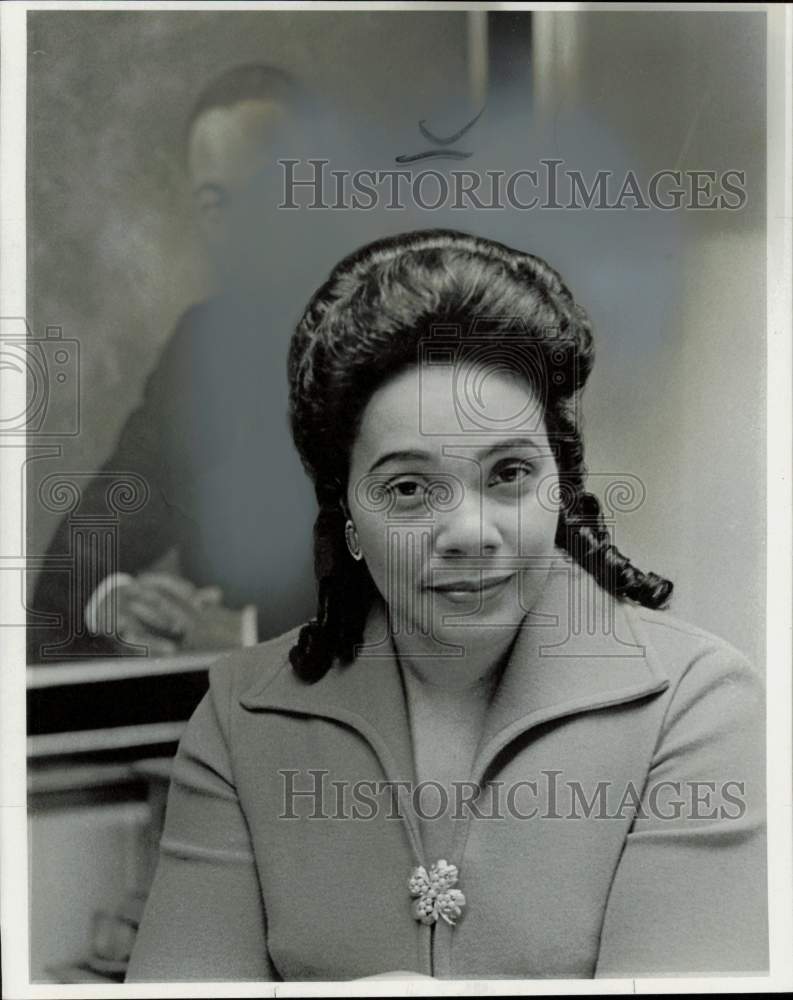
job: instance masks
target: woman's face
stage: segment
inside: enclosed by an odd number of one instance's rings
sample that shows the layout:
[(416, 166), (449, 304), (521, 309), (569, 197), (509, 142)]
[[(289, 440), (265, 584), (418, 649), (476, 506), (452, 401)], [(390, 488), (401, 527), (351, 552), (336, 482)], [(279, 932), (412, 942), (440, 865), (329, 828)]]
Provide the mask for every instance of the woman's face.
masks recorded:
[(558, 472), (536, 398), (525, 380), (502, 370), (489, 372), (468, 363), (439, 366), (414, 366), (397, 375), (374, 393), (363, 413), (358, 435), (352, 450), (347, 502), (368, 570), (389, 608), (392, 627), (414, 635), (421, 632), (430, 644), (454, 642), (467, 648), (493, 640), (495, 628), (503, 637), (505, 626), (516, 627), (541, 594), (553, 557), (558, 514)]

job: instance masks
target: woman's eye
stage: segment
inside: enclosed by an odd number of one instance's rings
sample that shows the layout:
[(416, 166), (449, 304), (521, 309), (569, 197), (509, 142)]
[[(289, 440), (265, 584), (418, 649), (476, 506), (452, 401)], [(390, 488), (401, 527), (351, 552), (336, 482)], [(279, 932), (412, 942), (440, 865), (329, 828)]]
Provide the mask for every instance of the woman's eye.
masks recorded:
[(491, 485), (508, 484), (513, 484), (520, 483), (530, 475), (533, 470), (533, 466), (530, 462), (522, 461), (513, 461), (503, 463), (494, 470), (491, 480)]
[(389, 484), (389, 488), (392, 492), (398, 502), (421, 500), (424, 494), (424, 485), (420, 481), (412, 479), (403, 479)]

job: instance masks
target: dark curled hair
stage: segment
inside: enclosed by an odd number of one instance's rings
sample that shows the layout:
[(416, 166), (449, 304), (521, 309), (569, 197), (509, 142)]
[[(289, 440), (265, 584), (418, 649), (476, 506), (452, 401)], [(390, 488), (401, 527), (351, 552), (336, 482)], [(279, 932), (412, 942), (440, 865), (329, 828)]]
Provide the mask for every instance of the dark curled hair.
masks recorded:
[[(347, 553), (344, 531), (349, 458), (365, 406), (375, 390), (400, 371), (419, 363), (420, 347), (438, 323), (460, 330), (457, 359), (481, 353), (483, 337), (492, 337), (496, 347), (519, 326), (519, 342), (535, 352), (553, 374), (540, 385), (543, 416), (558, 467), (561, 499), (556, 544), (565, 550), (611, 594), (653, 608), (663, 607), (672, 593), (672, 582), (638, 569), (612, 544), (597, 497), (584, 489), (586, 473), (576, 401), (590, 374), (594, 356), (590, 322), (556, 271), (540, 258), (494, 241), (449, 230), (424, 230), (372, 242), (341, 261), (310, 301), (294, 333), (289, 353), (290, 421), (295, 444), (315, 487), (319, 510), (314, 529), (315, 571), (318, 584), (318, 615), (302, 629), (289, 657), (297, 674), (309, 682), (321, 679), (336, 657), (348, 663), (362, 639), (363, 626), (376, 589), (364, 561), (356, 562)], [(477, 323), (475, 334), (466, 342), (473, 320)], [(499, 350), (499, 367), (509, 354)]]

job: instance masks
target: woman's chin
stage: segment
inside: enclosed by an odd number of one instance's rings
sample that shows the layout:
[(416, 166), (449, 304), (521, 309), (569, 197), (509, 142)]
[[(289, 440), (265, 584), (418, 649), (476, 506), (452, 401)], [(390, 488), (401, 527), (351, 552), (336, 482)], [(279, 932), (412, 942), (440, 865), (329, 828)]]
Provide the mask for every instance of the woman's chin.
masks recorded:
[[(429, 618), (422, 621), (412, 619), (407, 627), (394, 629), (397, 633), (402, 632), (404, 638), (412, 637), (412, 645), (417, 641), (430, 655), (433, 650), (440, 651), (449, 647), (471, 651), (502, 645), (506, 637), (512, 635), (522, 622), (526, 612), (516, 604), (507, 608), (485, 609), (474, 604), (471, 610), (459, 607), (451, 608), (435, 606)], [(392, 617), (392, 629), (396, 623)]]

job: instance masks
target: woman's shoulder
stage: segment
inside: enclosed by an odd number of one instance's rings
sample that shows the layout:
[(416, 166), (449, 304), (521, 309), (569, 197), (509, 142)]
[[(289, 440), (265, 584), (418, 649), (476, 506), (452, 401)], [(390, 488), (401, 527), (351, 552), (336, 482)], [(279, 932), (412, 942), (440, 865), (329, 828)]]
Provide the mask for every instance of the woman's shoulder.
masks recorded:
[(291, 669), (289, 657), (290, 651), (297, 641), (302, 625), (298, 625), (282, 634), (252, 646), (236, 649), (222, 655), (209, 668), (210, 690), (216, 698), (223, 700), (236, 696), (240, 696), (250, 688), (264, 684), (283, 670)]
[(626, 608), (632, 630), (637, 640), (656, 661), (669, 678), (673, 688), (681, 684), (685, 687), (710, 687), (723, 683), (745, 685), (758, 691), (762, 688), (761, 667), (752, 663), (747, 656), (726, 639), (710, 631), (695, 625), (668, 610), (658, 610), (630, 604)]

